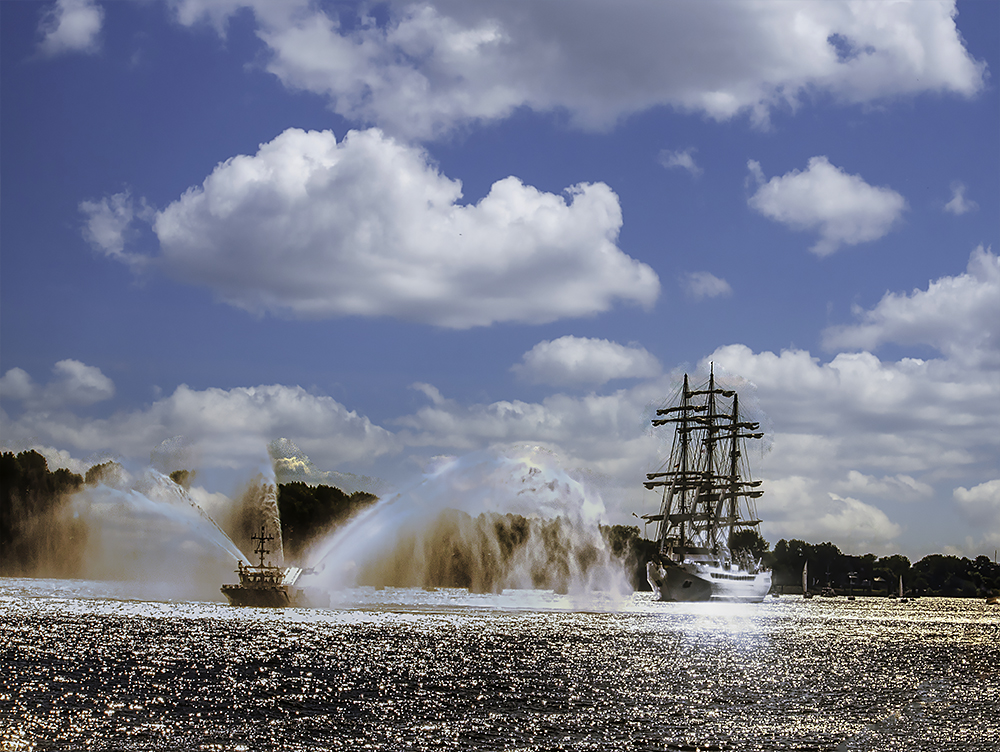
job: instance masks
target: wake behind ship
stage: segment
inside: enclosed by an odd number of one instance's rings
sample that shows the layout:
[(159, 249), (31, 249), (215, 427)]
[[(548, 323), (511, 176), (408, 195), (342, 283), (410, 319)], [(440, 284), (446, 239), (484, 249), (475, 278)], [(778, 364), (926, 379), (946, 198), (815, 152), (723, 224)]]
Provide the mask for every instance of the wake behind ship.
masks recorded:
[(657, 521), (658, 558), (647, 564), (647, 579), (661, 600), (678, 601), (724, 600), (761, 602), (771, 588), (771, 571), (763, 569), (748, 551), (730, 548), (734, 533), (755, 528), (761, 521), (757, 519), (754, 500), (762, 495), (761, 481), (752, 481), (744, 458), (746, 439), (760, 439), (759, 423), (740, 420), (738, 393), (716, 387), (713, 368), (708, 383), (692, 390), (686, 373), (678, 404), (658, 410), (652, 426), (675, 425), (671, 454), (659, 471), (647, 474), (646, 489), (662, 489), (659, 513), (641, 517), (649, 522)]
[(262, 525), (260, 534), (252, 536), (251, 540), (259, 542), (254, 550), (259, 556), (259, 565), (244, 565), (241, 560), (236, 571), (240, 581), (238, 585), (223, 585), (220, 589), (232, 606), (275, 607), (305, 606), (305, 600), (302, 592), (295, 585), (303, 570), (298, 567), (290, 567), (286, 568), (265, 564), (265, 556), (271, 552), (266, 546), (266, 542), (273, 540), (273, 536), (266, 534), (266, 529)]

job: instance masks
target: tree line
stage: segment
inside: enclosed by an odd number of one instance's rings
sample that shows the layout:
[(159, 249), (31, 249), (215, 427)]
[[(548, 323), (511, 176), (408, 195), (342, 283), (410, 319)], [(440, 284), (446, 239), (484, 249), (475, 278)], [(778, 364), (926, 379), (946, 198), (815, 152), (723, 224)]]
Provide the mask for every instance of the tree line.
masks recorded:
[(773, 569), (773, 582), (778, 588), (801, 586), (802, 567), (809, 561), (809, 588), (829, 586), (840, 592), (852, 589), (858, 594), (885, 594), (897, 592), (901, 577), (907, 595), (958, 597), (983, 597), (1000, 592), (1000, 565), (983, 554), (972, 559), (950, 555), (931, 554), (912, 564), (906, 555), (896, 554), (880, 557), (870, 553), (858, 556), (844, 554), (832, 543), (811, 544), (800, 540), (780, 539), (764, 561)]

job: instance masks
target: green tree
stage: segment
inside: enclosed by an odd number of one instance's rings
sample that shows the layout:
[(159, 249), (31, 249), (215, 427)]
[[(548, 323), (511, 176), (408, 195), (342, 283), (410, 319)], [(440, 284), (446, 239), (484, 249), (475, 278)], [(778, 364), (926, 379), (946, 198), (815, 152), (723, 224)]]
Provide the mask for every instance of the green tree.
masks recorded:
[(50, 472), (44, 457), (33, 449), (19, 454), (3, 453), (0, 457), (0, 572), (11, 575), (25, 575), (44, 574), (58, 576), (72, 576), (78, 567), (86, 532), (82, 523), (63, 514), (66, 499), (82, 486), (83, 478), (63, 468)]
[(951, 597), (969, 597), (977, 595), (985, 586), (979, 573), (975, 570), (971, 561), (965, 558), (938, 554), (931, 554), (918, 561), (912, 568), (914, 579), (920, 581), (920, 588), (929, 594)]
[(769, 544), (760, 534), (756, 529), (744, 529), (746, 530), (734, 531), (730, 534), (728, 545), (731, 551), (739, 551), (741, 550), (749, 552), (755, 561), (762, 560), (769, 552), (770, 548)]
[(323, 485), (311, 486), (300, 481), (279, 485), (277, 497), (285, 554), (292, 559), (297, 558), (311, 542), (334, 527), (343, 523), (361, 509), (378, 501), (376, 496), (360, 491), (349, 495), (337, 488)]

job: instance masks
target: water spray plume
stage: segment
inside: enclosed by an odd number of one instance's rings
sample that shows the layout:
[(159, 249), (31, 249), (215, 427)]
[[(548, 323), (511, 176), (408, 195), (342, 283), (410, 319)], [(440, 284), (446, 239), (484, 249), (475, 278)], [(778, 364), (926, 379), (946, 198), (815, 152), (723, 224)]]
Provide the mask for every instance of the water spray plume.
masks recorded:
[(263, 525), (269, 535), (273, 535), (273, 540), (269, 545), (271, 556), (270, 563), (276, 566), (284, 566), (284, 552), (279, 511), (277, 501), (277, 488), (272, 471), (260, 472), (246, 485), (238, 496), (230, 516), (233, 535), (242, 550), (252, 551), (254, 547), (250, 537), (258, 533)]
[(482, 591), (537, 587), (567, 590), (626, 589), (620, 564), (613, 561), (600, 533), (599, 522), (605, 508), (598, 492), (573, 479), (563, 467), (558, 454), (534, 444), (496, 447), (457, 458), (441, 458), (423, 478), (366, 510), (313, 549), (308, 560), (315, 565), (317, 586), (330, 590), (357, 584), (420, 586), (454, 585)]
[(163, 596), (215, 598), (217, 583), (244, 555), (222, 529), (204, 512), (187, 491), (166, 476), (154, 470), (147, 470), (134, 481), (125, 473), (106, 468), (99, 482), (84, 488), (72, 499), (69, 509), (74, 516), (86, 523), (89, 532), (81, 576), (90, 579), (133, 580), (148, 583), (152, 594)]

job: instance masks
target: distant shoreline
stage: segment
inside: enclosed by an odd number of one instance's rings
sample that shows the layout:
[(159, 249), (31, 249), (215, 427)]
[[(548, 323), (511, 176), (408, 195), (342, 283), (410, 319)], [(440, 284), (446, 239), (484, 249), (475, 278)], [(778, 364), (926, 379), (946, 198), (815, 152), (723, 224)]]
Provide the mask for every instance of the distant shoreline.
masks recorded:
[[(931, 553), (912, 565), (905, 555), (846, 555), (830, 542), (814, 544), (798, 540), (779, 540), (773, 549), (759, 534), (736, 533), (731, 545), (744, 549), (773, 572), (773, 593), (800, 594), (803, 567), (808, 562), (811, 592), (830, 587), (838, 595), (887, 597), (897, 592), (902, 578), (905, 597), (943, 597), (984, 598), (1000, 594), (1000, 565), (981, 554), (974, 559)], [(31, 449), (16, 455), (10, 452), (0, 454), (0, 576), (72, 578), (83, 570), (80, 566), (88, 535), (85, 523), (65, 513), (65, 502), (86, 485), (97, 485), (105, 474), (114, 470), (110, 463), (94, 466), (82, 477), (62, 468), (50, 472), (43, 456)], [(333, 530), (379, 499), (374, 495), (361, 492), (347, 494), (337, 488), (294, 482), (277, 485), (277, 503), (286, 553), (294, 561), (315, 539)], [(609, 554), (622, 563), (633, 590), (648, 590), (645, 565), (656, 554), (656, 543), (642, 537), (638, 526), (612, 525), (599, 528)], [(453, 539), (437, 555), (450, 564), (420, 585), (436, 587), (461, 586), (484, 553), (468, 543), (458, 550)], [(477, 531), (494, 531), (505, 541), (507, 556), (531, 537), (530, 521), (519, 515), (493, 514), (450, 523), (472, 525)], [(239, 546), (248, 513), (237, 504), (232, 520), (220, 521), (224, 530)], [(171, 479), (183, 489), (193, 475), (182, 470), (171, 473)], [(557, 569), (563, 568), (566, 551), (546, 551)], [(585, 546), (576, 556), (589, 556)], [(400, 552), (386, 551), (387, 560)], [(559, 524), (558, 518), (543, 525)], [(429, 527), (439, 520), (428, 520)]]

